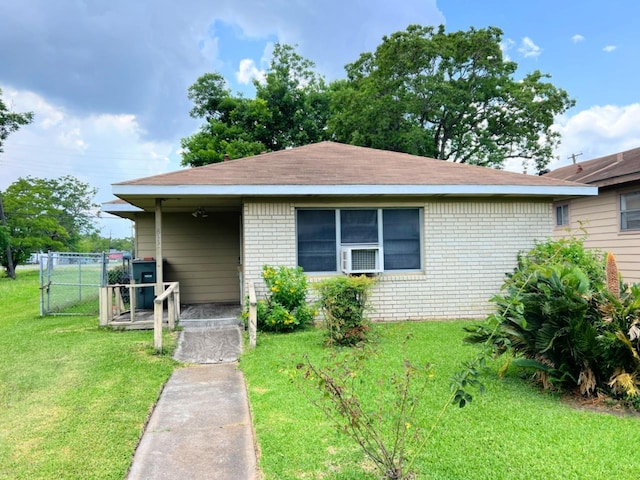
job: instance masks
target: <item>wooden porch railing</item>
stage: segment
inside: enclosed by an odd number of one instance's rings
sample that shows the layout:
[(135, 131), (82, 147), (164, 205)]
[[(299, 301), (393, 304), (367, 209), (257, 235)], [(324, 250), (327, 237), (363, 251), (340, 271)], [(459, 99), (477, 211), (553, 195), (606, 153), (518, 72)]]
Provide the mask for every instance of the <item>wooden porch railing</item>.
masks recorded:
[(249, 340), (249, 344), (250, 348), (255, 348), (256, 344), (257, 318), (257, 303), (255, 289), (253, 281), (248, 281), (249, 305), (249, 322), (248, 326)]
[(168, 322), (169, 329), (175, 329), (176, 320), (179, 320), (180, 310), (180, 305), (179, 282), (170, 282), (162, 294), (158, 295), (154, 300), (154, 347), (157, 351), (162, 349), (162, 337), (163, 307), (165, 299), (167, 300)]
[[(164, 286), (165, 290), (160, 296), (154, 299), (154, 316), (152, 320), (148, 311), (136, 310), (136, 289), (143, 288), (154, 288), (156, 284), (116, 284), (100, 287), (99, 301), (100, 307), (99, 322), (100, 326), (117, 326), (128, 327), (148, 324), (148, 326), (155, 325), (155, 318), (159, 315), (161, 323), (163, 318), (163, 302), (167, 299), (167, 315), (169, 328), (174, 328), (180, 314), (180, 294), (178, 282), (165, 282)], [(123, 287), (129, 291), (130, 306), (126, 310), (122, 295)], [(160, 313), (156, 315), (158, 298)], [(123, 315), (129, 313), (128, 318)]]

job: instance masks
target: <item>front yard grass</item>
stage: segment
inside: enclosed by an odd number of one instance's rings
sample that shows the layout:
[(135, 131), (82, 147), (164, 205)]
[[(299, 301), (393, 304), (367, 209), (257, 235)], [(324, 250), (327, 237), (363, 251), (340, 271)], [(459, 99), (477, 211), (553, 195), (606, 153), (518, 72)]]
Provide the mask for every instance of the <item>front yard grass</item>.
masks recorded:
[[(16, 282), (4, 277), (0, 277), (0, 479), (120, 479), (124, 478), (148, 415), (158, 396), (160, 390), (177, 364), (168, 355), (155, 355), (152, 348), (153, 331), (118, 332), (99, 328), (97, 316), (39, 317), (38, 271), (19, 271)], [(164, 343), (170, 349), (174, 342), (174, 334), (166, 333)]]
[[(511, 370), (501, 380), (497, 376), (498, 365), (489, 365), (489, 372), (481, 377), (488, 391), (483, 395), (475, 394), (473, 402), (465, 408), (449, 407), (426, 447), (417, 458), (414, 468), (416, 479), (588, 479), (597, 478), (636, 479), (640, 470), (640, 457), (637, 452), (640, 444), (640, 417), (622, 416), (576, 409), (555, 395), (543, 393), (523, 378), (522, 372)], [(246, 376), (254, 424), (261, 454), (260, 465), (267, 479), (336, 479), (369, 480), (379, 478), (355, 442), (339, 433), (304, 396), (299, 385), (303, 380), (291, 380), (291, 373), (306, 353), (313, 362), (320, 363), (326, 360), (322, 330), (312, 329), (297, 333), (259, 335), (257, 348), (242, 355), (240, 365)], [(407, 356), (411, 361), (435, 364), (435, 376), (422, 402), (422, 428), (429, 429), (450, 394), (449, 377), (461, 368), (461, 362), (474, 356), (475, 348), (462, 345), (464, 321), (447, 322), (401, 323), (374, 326), (381, 351), (372, 361), (374, 376), (384, 376), (400, 369), (403, 355), (401, 345), (407, 332), (413, 335), (407, 346)], [(373, 403), (374, 394), (362, 401)]]

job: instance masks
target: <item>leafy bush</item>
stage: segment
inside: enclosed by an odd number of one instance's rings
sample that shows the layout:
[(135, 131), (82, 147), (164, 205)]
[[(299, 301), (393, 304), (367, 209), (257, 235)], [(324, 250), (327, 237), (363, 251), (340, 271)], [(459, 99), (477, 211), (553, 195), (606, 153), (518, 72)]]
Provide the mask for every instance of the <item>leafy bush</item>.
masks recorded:
[(123, 266), (117, 266), (107, 271), (108, 283), (109, 285), (118, 284), (126, 284), (130, 283), (130, 276), (128, 268)]
[(526, 253), (519, 253), (517, 260), (517, 265), (513, 273), (507, 275), (505, 286), (512, 285), (520, 287), (526, 282), (528, 277), (540, 267), (547, 267), (553, 265), (560, 265), (570, 267), (578, 266), (586, 276), (593, 290), (601, 290), (605, 284), (605, 276), (603, 256), (598, 250), (587, 250), (584, 246), (584, 239), (572, 237), (566, 239), (550, 240), (536, 243), (533, 249)]
[(306, 277), (301, 267), (293, 268), (282, 266), (278, 268), (264, 265), (262, 275), (269, 292), (267, 297), (258, 301), (257, 308), (257, 324), (259, 329), (269, 331), (291, 331), (303, 327), (312, 321), (315, 313), (307, 303), (306, 298), (308, 289)]
[[(107, 270), (107, 281), (109, 285), (120, 284), (130, 284), (130, 276), (129, 269), (124, 266), (118, 266), (111, 269)], [(124, 302), (127, 303), (129, 302), (129, 288), (125, 287), (120, 287), (120, 293)]]
[(408, 338), (403, 343), (404, 360), (401, 371), (385, 369), (381, 378), (368, 361), (379, 353), (366, 345), (361, 348), (350, 349), (346, 354), (338, 356), (334, 349), (330, 355), (331, 362), (325, 366), (314, 365), (305, 355), (305, 362), (296, 366), (313, 389), (302, 389), (312, 404), (321, 410), (329, 421), (337, 427), (338, 431), (346, 435), (356, 442), (384, 479), (395, 480), (407, 480), (416, 478), (412, 468), (414, 460), (428, 444), (429, 434), (420, 427), (427, 410), (423, 402), (429, 382), (433, 377), (433, 370), (430, 364), (413, 363), (406, 358), (406, 344)]
[(601, 360), (602, 368), (609, 380), (607, 385), (613, 393), (632, 401), (636, 406), (640, 406), (640, 284), (635, 284), (630, 286), (622, 284), (618, 296), (608, 291), (603, 292), (600, 304), (601, 320), (604, 328), (599, 340), (601, 344)]
[(369, 328), (365, 313), (368, 307), (368, 300), (370, 291), (374, 283), (374, 279), (366, 276), (340, 276), (327, 279), (314, 285), (319, 294), (318, 302), (324, 313), (327, 330), (327, 340), (328, 344), (349, 345), (354, 345), (366, 340)]
[(604, 391), (631, 399), (640, 397), (640, 286), (628, 286), (620, 283), (614, 260), (608, 262), (610, 271), (608, 277), (600, 253), (586, 251), (581, 240), (566, 239), (539, 244), (529, 253), (519, 256), (516, 270), (508, 276), (501, 293), (492, 299), (498, 309), (483, 324), (465, 328), (470, 334), (465, 341), (472, 343), (490, 343), (496, 356), (508, 352), (514, 356), (513, 364), (535, 369), (537, 378), (546, 389), (551, 387), (577, 391), (588, 396)]

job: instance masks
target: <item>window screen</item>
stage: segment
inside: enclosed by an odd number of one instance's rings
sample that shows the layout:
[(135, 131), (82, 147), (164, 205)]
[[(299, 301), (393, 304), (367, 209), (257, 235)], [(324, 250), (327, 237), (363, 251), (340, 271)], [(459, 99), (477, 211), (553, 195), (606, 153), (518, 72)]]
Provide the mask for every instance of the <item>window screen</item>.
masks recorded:
[(416, 209), (385, 209), (383, 212), (383, 231), (384, 265), (384, 270), (407, 270), (420, 269), (421, 264), (420, 247), (420, 230), (419, 211)]
[(336, 271), (337, 265), (336, 240), (336, 215), (335, 210), (298, 210), (297, 215), (297, 237), (298, 265), (308, 272), (315, 272)]
[(636, 192), (634, 193), (621, 195), (620, 198), (621, 226), (621, 230), (631, 230), (640, 229), (640, 192)]
[(562, 226), (569, 225), (569, 206), (567, 205), (556, 206), (556, 226)]
[(376, 244), (379, 242), (378, 235), (378, 210), (340, 210), (341, 244)]

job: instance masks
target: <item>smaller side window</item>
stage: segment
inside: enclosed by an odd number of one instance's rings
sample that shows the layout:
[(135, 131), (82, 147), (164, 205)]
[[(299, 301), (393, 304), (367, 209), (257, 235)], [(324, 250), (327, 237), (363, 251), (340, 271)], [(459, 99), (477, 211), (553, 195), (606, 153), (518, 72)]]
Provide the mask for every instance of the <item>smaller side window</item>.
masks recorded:
[(632, 193), (620, 195), (620, 226), (621, 230), (636, 230), (640, 229), (640, 192), (634, 192)]
[(556, 226), (569, 226), (569, 204), (565, 204), (556, 206), (556, 223), (555, 221)]

